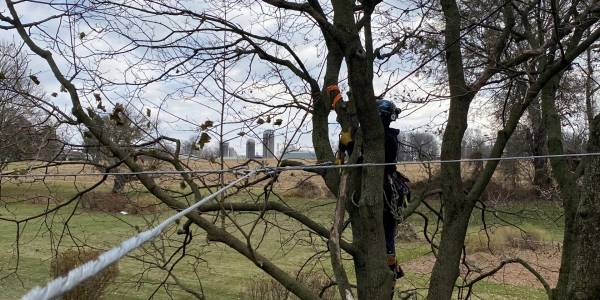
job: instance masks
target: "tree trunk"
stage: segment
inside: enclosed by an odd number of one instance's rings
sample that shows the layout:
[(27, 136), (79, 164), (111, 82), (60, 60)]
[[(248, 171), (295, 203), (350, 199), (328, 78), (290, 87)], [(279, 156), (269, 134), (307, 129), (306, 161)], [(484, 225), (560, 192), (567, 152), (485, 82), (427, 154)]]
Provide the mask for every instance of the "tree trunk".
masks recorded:
[[(351, 199), (347, 208), (352, 226), (353, 245), (355, 250), (354, 261), (358, 295), (358, 299), (390, 299), (392, 290), (393, 277), (386, 264), (382, 216), (383, 218), (383, 180), (381, 172), (375, 168), (349, 169), (351, 184), (345, 198)], [(340, 68), (345, 57), (348, 66), (350, 79), (349, 83), (354, 96), (353, 104), (362, 109), (361, 115), (370, 113), (371, 117), (360, 117), (361, 136), (368, 135), (368, 141), (358, 142), (362, 148), (363, 157), (365, 162), (383, 161), (383, 151), (379, 151), (383, 142), (382, 130), (379, 119), (375, 110), (372, 77), (365, 70), (369, 68), (367, 62), (360, 62), (354, 55), (355, 51), (361, 47), (358, 35), (344, 38), (350, 45), (340, 46), (337, 41), (325, 33), (328, 48), (327, 65), (324, 81), (324, 87), (337, 83)], [(329, 98), (327, 93), (322, 93), (320, 98), (315, 100), (315, 116), (313, 122), (313, 142), (320, 161), (332, 161), (331, 148), (328, 138), (328, 116), (330, 109), (330, 102), (322, 101)], [(339, 26), (348, 25), (353, 19), (351, 10), (344, 12), (349, 6), (340, 3), (336, 3), (335, 23)], [(339, 192), (338, 187), (340, 180), (338, 170), (333, 170), (323, 175), (328, 186), (334, 193)], [(342, 122), (347, 122), (349, 118), (344, 118)]]
[[(600, 157), (589, 157), (585, 159), (585, 169), (583, 183), (583, 192), (575, 214), (574, 226), (577, 231), (577, 234), (574, 239), (574, 250), (571, 259), (571, 267), (572, 273), (569, 277), (566, 295), (568, 299), (600, 299), (600, 238), (600, 195)], [(600, 152), (600, 114), (594, 118), (590, 132), (590, 139), (588, 142), (588, 153)]]
[[(349, 208), (349, 213), (352, 225), (353, 243), (357, 251), (354, 259), (357, 283), (358, 299), (390, 299), (393, 285), (393, 275), (387, 266), (383, 225), (383, 167), (364, 167), (358, 170), (353, 171), (353, 183), (355, 193), (350, 192), (349, 199), (353, 199), (356, 204)], [(353, 103), (356, 107), (359, 130), (362, 137), (361, 146), (363, 163), (379, 163), (384, 162), (384, 143), (383, 126), (379, 118), (377, 111), (373, 86), (373, 72), (371, 63), (362, 44), (355, 18), (354, 9), (354, 1), (344, 0), (333, 0), (332, 4), (334, 12), (334, 25), (337, 34), (334, 42), (338, 43), (345, 59), (348, 72), (348, 82), (352, 95)]]
[[(545, 127), (542, 121), (542, 116), (540, 103), (540, 99), (536, 98), (530, 105), (528, 108), (532, 137), (531, 144), (531, 154), (535, 156), (547, 155), (546, 142), (546, 136)], [(548, 189), (551, 185), (551, 180), (549, 176), (549, 172), (546, 158), (533, 158), (534, 174), (533, 184), (537, 189), (539, 195), (543, 194), (541, 192)]]
[[(571, 265), (570, 261), (574, 250), (574, 243), (576, 232), (574, 225), (574, 218), (576, 209), (577, 197), (576, 179), (570, 170), (567, 159), (554, 158), (550, 160), (552, 168), (552, 174), (558, 184), (561, 199), (563, 203), (565, 222), (565, 227), (563, 237), (563, 245), (559, 278), (557, 284), (552, 293), (553, 299), (565, 299), (567, 285), (571, 271)], [(564, 153), (562, 141), (562, 132), (560, 118), (556, 109), (555, 98), (562, 72), (553, 78), (549, 83), (544, 86), (541, 92), (542, 108), (542, 115), (547, 136), (547, 141), (549, 154), (554, 155), (559, 155)]]
[[(473, 206), (466, 198), (463, 189), (460, 163), (447, 163), (441, 165), (441, 177), (447, 179), (442, 181), (442, 201), (444, 206), (443, 217), (442, 236), (438, 250), (438, 256), (433, 268), (429, 288), (428, 299), (451, 299), (453, 288), (459, 273), (459, 264), (467, 228)], [(452, 98), (447, 126), (444, 135), (442, 144), (441, 159), (446, 160), (461, 159), (461, 142), (467, 126), (467, 118), (469, 103), (469, 99), (456, 99)]]
[[(444, 206), (443, 216), (444, 220), (441, 240), (438, 251), (438, 256), (433, 268), (428, 295), (428, 299), (451, 299), (454, 284), (459, 274), (459, 264), (471, 209), (466, 202), (461, 175), (461, 163), (446, 163), (441, 165), (441, 178), (446, 178), (442, 182), (442, 202)], [(452, 0), (442, 0), (441, 2), (446, 24), (445, 32), (446, 60), (451, 99), (447, 125), (443, 136), (441, 154), (441, 160), (452, 160), (461, 158), (461, 145), (467, 126), (467, 120), (468, 112), (473, 93), (468, 89), (464, 75), (462, 56), (459, 43), (453, 42), (458, 40), (460, 36), (460, 16), (457, 4)]]
[[(586, 76), (585, 89), (586, 95), (585, 93), (586, 101), (586, 118), (591, 132), (593, 125), (592, 125), (594, 117), (594, 106), (593, 104), (595, 91), (599, 88), (595, 82), (593, 75), (594, 71), (592, 59), (592, 50), (587, 48), (586, 53)], [(589, 29), (588, 34), (589, 36)]]
[(124, 190), (126, 182), (126, 176), (124, 175), (114, 175), (113, 184), (113, 186), (111, 192), (114, 193), (118, 193), (120, 194), (124, 192)]
[[(352, 220), (353, 240), (359, 256), (355, 263), (357, 277), (358, 295), (359, 299), (390, 299), (393, 285), (393, 275), (387, 266), (383, 225), (383, 167), (365, 167), (360, 170), (360, 197), (358, 201), (358, 206), (351, 215)], [(358, 37), (350, 48), (350, 52), (345, 55), (347, 63), (349, 76), (349, 83), (352, 90), (354, 102), (358, 110), (362, 112), (358, 116), (362, 138), (362, 155), (364, 163), (371, 163), (384, 162), (384, 147), (383, 127), (376, 110), (375, 100), (372, 82), (372, 71), (369, 71), (369, 65), (364, 57), (357, 56), (356, 53), (362, 49)], [(348, 14), (353, 18), (353, 13)]]
[(428, 299), (450, 299), (453, 291), (455, 282), (459, 275), (459, 265), (462, 252), (470, 214), (471, 210), (468, 210), (468, 215), (464, 209), (456, 208), (451, 209), (447, 209), (444, 215), (444, 221), (442, 229), (443, 232), (439, 247), (437, 258), (433, 268), (429, 290)]

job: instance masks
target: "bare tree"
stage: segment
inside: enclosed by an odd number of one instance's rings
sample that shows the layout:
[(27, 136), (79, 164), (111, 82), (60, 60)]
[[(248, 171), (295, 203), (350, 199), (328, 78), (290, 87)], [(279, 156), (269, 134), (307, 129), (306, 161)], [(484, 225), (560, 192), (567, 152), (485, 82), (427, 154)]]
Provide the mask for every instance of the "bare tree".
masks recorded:
[[(120, 147), (125, 151), (132, 153), (136, 149), (132, 147), (141, 142), (144, 135), (142, 125), (148, 129), (152, 127), (152, 122), (145, 116), (135, 112), (131, 109), (127, 110), (122, 104), (118, 103), (112, 112), (103, 116), (97, 116), (97, 121), (102, 127), (108, 137), (110, 136), (111, 141)], [(83, 140), (86, 152), (94, 162), (102, 166), (101, 170), (109, 169), (114, 171), (125, 170), (119, 167), (122, 162), (106, 147), (99, 142), (89, 130), (83, 131)], [(133, 179), (132, 176), (120, 175), (115, 175), (112, 188), (112, 193), (124, 193), (126, 182)]]
[[(597, 3), (593, 2), (583, 6), (581, 11), (567, 13), (560, 19), (563, 24), (573, 24), (571, 35), (565, 35), (560, 32), (557, 26), (559, 18), (546, 15), (544, 19), (555, 18), (550, 24), (551, 31), (540, 29), (537, 33), (552, 32), (551, 39), (545, 40), (543, 35), (529, 35), (530, 50), (514, 53), (505, 59), (505, 50), (509, 48), (509, 37), (515, 31), (530, 30), (532, 26), (527, 15), (534, 9), (541, 9), (542, 3), (522, 6), (513, 6), (509, 1), (500, 4), (496, 11), (502, 11), (505, 26), (491, 45), (482, 71), (473, 75), (463, 57), (461, 26), (461, 13), (464, 9), (454, 0), (442, 1), (442, 8), (445, 18), (445, 29), (446, 61), (451, 98), (449, 115), (442, 143), (441, 159), (448, 160), (460, 158), (461, 150), (460, 145), (467, 126), (468, 110), (473, 99), (484, 84), (501, 70), (497, 69), (503, 67), (510, 69), (514, 63), (532, 55), (541, 55), (540, 60), (544, 67), (536, 74), (529, 74), (529, 86), (523, 98), (511, 106), (506, 121), (499, 132), (489, 157), (500, 157), (510, 137), (516, 128), (520, 119), (527, 107), (537, 96), (548, 84), (559, 73), (597, 40), (600, 35), (600, 30), (594, 29), (594, 33), (582, 39), (583, 32), (596, 23), (598, 17), (594, 12)], [(444, 204), (444, 221), (439, 249), (439, 255), (434, 267), (429, 288), (428, 299), (450, 299), (459, 272), (458, 268), (463, 251), (464, 238), (472, 209), (487, 185), (498, 163), (490, 160), (485, 166), (468, 193), (464, 194), (461, 177), (461, 165), (457, 163), (442, 164), (441, 176), (447, 180), (442, 183), (442, 200)], [(546, 60), (547, 55), (552, 55), (560, 49), (561, 60)], [(542, 26), (544, 18), (540, 13), (537, 25)], [(564, 4), (574, 8), (583, 3)], [(557, 9), (552, 13), (559, 14)], [(474, 79), (468, 83), (469, 77)]]
[(3, 43), (0, 46), (0, 158), (0, 164), (4, 165), (9, 162), (32, 160), (51, 160), (59, 152), (59, 144), (56, 125), (43, 110), (38, 107), (34, 98), (44, 97), (37, 85), (35, 75), (29, 75), (29, 64), (25, 56), (13, 44)]
[(399, 137), (400, 148), (399, 146), (399, 160), (431, 160), (437, 158), (439, 155), (439, 145), (436, 138), (433, 134), (425, 132), (411, 132)]

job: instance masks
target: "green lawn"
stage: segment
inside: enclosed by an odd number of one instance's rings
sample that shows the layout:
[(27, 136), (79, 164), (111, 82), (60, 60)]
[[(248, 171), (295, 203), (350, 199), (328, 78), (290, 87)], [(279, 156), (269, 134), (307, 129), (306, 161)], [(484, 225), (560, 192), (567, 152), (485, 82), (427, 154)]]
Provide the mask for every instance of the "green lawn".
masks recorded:
[[(66, 249), (75, 245), (89, 245), (101, 249), (108, 249), (131, 236), (139, 229), (145, 229), (150, 224), (164, 219), (172, 213), (168, 211), (157, 215), (113, 215), (76, 208), (74, 203), (53, 214), (24, 223), (18, 229), (14, 222), (0, 221), (0, 242), (3, 246), (0, 255), (0, 299), (17, 299), (33, 286), (44, 284), (49, 279), (51, 252), (58, 244), (60, 249)], [(186, 251), (200, 259), (184, 259), (175, 267), (174, 272), (180, 281), (191, 289), (204, 291), (208, 299), (239, 299), (240, 292), (250, 283), (266, 279), (266, 275), (246, 259), (227, 247), (216, 243), (207, 243), (205, 234), (195, 227), (193, 239)], [(290, 272), (298, 270), (308, 259), (312, 258), (306, 268), (323, 269), (330, 275), (329, 258), (324, 254), (318, 255), (326, 249), (323, 241), (317, 236), (310, 234), (295, 222), (284, 216), (270, 213), (264, 217), (268, 224), (262, 223), (256, 227), (252, 240), (262, 254)], [(152, 267), (150, 263), (159, 262), (173, 253), (183, 237), (174, 233), (176, 227), (172, 228), (158, 240), (133, 253), (138, 259), (127, 258), (119, 262), (120, 273), (116, 284), (110, 287), (106, 299), (149, 299), (158, 283), (164, 280), (167, 272)], [(32, 204), (21, 200), (36, 195), (52, 195), (58, 198), (65, 199), (73, 195), (76, 189), (75, 184), (57, 181), (44, 184), (39, 183), (19, 185), (1, 184), (0, 218), (20, 219), (43, 212), (47, 206), (43, 204)], [(486, 215), (488, 224), (497, 223), (503, 220), (516, 224), (525, 229), (539, 229), (545, 231), (548, 239), (560, 240), (560, 209), (554, 204), (522, 202), (495, 207), (503, 212)], [(545, 299), (544, 290), (498, 284), (483, 281), (475, 287), (475, 293), (483, 299), (522, 299), (525, 295), (529, 299)], [(332, 200), (307, 199), (284, 199), (289, 205), (303, 212), (325, 226), (329, 228), (334, 207)], [(398, 258), (403, 263), (430, 253), (429, 245), (422, 241), (399, 245)], [(403, 289), (417, 288), (420, 294), (426, 294), (427, 276), (416, 274), (407, 269), (407, 276), (397, 284)], [(170, 284), (156, 292), (154, 299), (194, 299), (178, 287)], [(255, 215), (236, 215), (236, 222), (247, 231), (251, 228)], [(470, 232), (476, 232), (481, 226), (480, 211), (473, 214)], [(408, 220), (418, 228), (424, 223), (421, 218), (413, 217)], [(20, 234), (18, 257), (15, 243), (17, 230)], [(352, 264), (347, 261), (349, 276), (353, 277)], [(235, 231), (231, 222), (224, 222), (230, 232)], [(422, 210), (432, 220), (433, 213)], [(101, 190), (108, 190), (108, 186), (101, 186)], [(351, 238), (346, 231), (345, 238)], [(63, 225), (68, 218), (68, 226)], [(141, 197), (150, 197), (147, 193)], [(220, 219), (214, 219), (220, 225)]]

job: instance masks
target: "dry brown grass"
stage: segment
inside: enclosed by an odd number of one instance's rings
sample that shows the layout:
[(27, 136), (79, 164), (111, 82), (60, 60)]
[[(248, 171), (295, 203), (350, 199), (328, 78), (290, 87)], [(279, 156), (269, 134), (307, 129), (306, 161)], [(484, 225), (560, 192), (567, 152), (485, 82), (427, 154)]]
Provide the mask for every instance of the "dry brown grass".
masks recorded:
[[(520, 168), (504, 164), (500, 165), (486, 191), (484, 198), (494, 201), (530, 199), (535, 191), (531, 188), (529, 175), (530, 171), (528, 163), (520, 163)], [(279, 174), (274, 190), (286, 196), (292, 197), (315, 198), (332, 198), (321, 177), (313, 173), (301, 171), (287, 171)], [(439, 164), (411, 164), (407, 165), (398, 165), (397, 169), (410, 179), (413, 191), (417, 192), (439, 188), (440, 181), (439, 174)], [(46, 172), (51, 173), (99, 173), (98, 169), (89, 165), (63, 165), (34, 171), (34, 173)], [(219, 164), (205, 160), (184, 160), (191, 169), (219, 170)], [(467, 189), (470, 178), (479, 174), (475, 172), (476, 166), (471, 163), (464, 163), (462, 170)], [(160, 175), (155, 178), (164, 185), (179, 186), (180, 177), (175, 175)], [(81, 185), (90, 184), (97, 181), (99, 176), (76, 176), (77, 183)], [(215, 174), (203, 176), (203, 182), (210, 185), (219, 184), (219, 176)], [(244, 163), (245, 159), (225, 160), (225, 168), (230, 168)], [(136, 181), (128, 183), (127, 191), (138, 190), (142, 191), (145, 189)], [(75, 177), (53, 177), (46, 180), (53, 181), (73, 181)], [(225, 182), (230, 182), (237, 177), (233, 174), (225, 174)], [(173, 167), (163, 163), (158, 169), (172, 171)], [(108, 189), (113, 184), (110, 177), (102, 186)], [(262, 161), (262, 163), (273, 166), (278, 163), (274, 160)], [(248, 167), (252, 169), (259, 167), (260, 163), (252, 162)], [(36, 161), (35, 162), (20, 163), (19, 168), (25, 165), (36, 165)], [(315, 164), (317, 161), (303, 160), (303, 164)], [(268, 181), (264, 181), (255, 187), (260, 188)], [(104, 204), (100, 204), (100, 210), (105, 210)], [(37, 201), (44, 201), (42, 198)], [(108, 211), (113, 211), (109, 207)]]
[[(96, 275), (86, 280), (70, 291), (62, 296), (62, 300), (89, 300), (102, 298), (107, 288), (115, 279), (119, 272), (118, 264), (115, 263)], [(51, 276), (56, 277), (66, 275), (69, 271), (82, 264), (98, 257), (103, 252), (96, 250), (77, 248), (64, 251), (54, 258), (51, 264)]]
[[(39, 169), (31, 172), (32, 174), (53, 173), (99, 173), (99, 170), (94, 166), (82, 164), (69, 164)], [(427, 171), (423, 165), (412, 164), (410, 165), (399, 165), (398, 170), (414, 181), (418, 181), (427, 177)], [(198, 170), (217, 170), (220, 168), (219, 164), (205, 160), (188, 160), (182, 159), (190, 168)], [(15, 163), (14, 166), (9, 166), (6, 170), (17, 169), (26, 169), (32, 166), (39, 166), (43, 163), (32, 161), (28, 162)], [(226, 169), (237, 166), (244, 162), (244, 159), (229, 159), (224, 162)], [(159, 170), (173, 171), (173, 167), (164, 163), (159, 166)], [(89, 180), (97, 179), (97, 176), (78, 176), (78, 179)], [(274, 160), (267, 160), (262, 162), (269, 166), (273, 166), (278, 163)], [(315, 164), (317, 161), (306, 160), (301, 161), (306, 164)], [(314, 174), (306, 172), (300, 172), (294, 171), (297, 175), (305, 173), (307, 177)], [(249, 168), (255, 168), (260, 165), (256, 163), (251, 163)], [(56, 177), (57, 180), (69, 180), (69, 177)], [(440, 168), (435, 165), (431, 167), (436, 170)], [(285, 172), (284, 175), (288, 174), (290, 172)]]

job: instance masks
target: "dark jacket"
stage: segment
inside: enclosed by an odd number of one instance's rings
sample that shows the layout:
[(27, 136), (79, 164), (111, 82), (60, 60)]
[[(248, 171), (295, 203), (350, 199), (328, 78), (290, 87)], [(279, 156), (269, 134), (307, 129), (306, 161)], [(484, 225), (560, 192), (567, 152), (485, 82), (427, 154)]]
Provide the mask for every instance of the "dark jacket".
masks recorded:
[[(384, 129), (385, 139), (385, 163), (393, 163), (397, 162), (398, 142), (398, 135), (400, 131), (394, 128), (387, 127)], [(396, 170), (396, 165), (386, 165), (384, 171), (385, 176), (393, 174)]]

